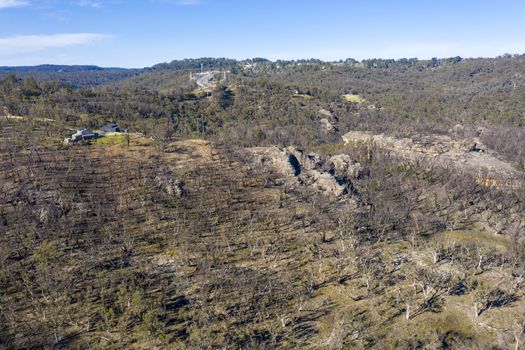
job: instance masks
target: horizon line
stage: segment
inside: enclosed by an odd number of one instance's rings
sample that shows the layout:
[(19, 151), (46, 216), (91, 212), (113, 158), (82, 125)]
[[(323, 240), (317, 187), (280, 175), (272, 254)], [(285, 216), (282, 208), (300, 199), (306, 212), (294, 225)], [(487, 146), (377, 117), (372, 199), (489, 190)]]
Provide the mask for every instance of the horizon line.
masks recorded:
[(119, 66), (108, 66), (91, 63), (57, 64), (59, 63), (43, 63), (31, 65), (0, 65), (0, 69), (11, 68), (26, 68), (46, 66), (83, 67), (81, 66), (94, 67), (106, 69), (127, 69), (131, 70), (136, 69), (143, 69), (152, 68), (155, 66), (163, 64), (168, 64), (179, 61), (192, 60), (215, 59), (215, 60), (222, 59), (233, 60), (240, 63), (244, 61), (263, 60), (273, 63), (284, 62), (293, 62), (316, 61), (329, 64), (338, 63), (343, 63), (349, 60), (353, 60), (359, 63), (365, 62), (371, 60), (375, 60), (392, 61), (397, 62), (403, 60), (432, 61), (431, 60), (435, 59), (439, 61), (456, 58), (461, 58), (461, 60), (491, 59), (508, 58), (513, 58), (525, 55), (525, 53), (505, 53), (495, 56), (480, 56), (476, 57), (472, 56), (468, 57), (464, 57), (460, 55), (425, 58), (413, 57), (401, 57), (397, 58), (387, 57), (379, 57), (359, 58), (349, 57), (332, 60), (325, 60), (313, 57), (305, 58), (281, 59), (269, 59), (261, 56), (257, 56), (249, 58), (234, 58), (223, 56), (209, 56), (193, 57), (177, 58), (167, 61), (159, 62), (149, 66), (148, 65), (141, 67)]

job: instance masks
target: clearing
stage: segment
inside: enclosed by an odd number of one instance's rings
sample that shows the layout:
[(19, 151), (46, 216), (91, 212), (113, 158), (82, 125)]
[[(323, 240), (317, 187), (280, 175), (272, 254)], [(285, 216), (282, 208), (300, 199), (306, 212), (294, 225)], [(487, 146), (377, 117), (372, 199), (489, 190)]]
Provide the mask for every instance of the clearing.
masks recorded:
[(345, 101), (357, 104), (361, 104), (366, 102), (366, 100), (360, 96), (355, 94), (344, 94), (346, 95), (342, 95), (342, 97)]

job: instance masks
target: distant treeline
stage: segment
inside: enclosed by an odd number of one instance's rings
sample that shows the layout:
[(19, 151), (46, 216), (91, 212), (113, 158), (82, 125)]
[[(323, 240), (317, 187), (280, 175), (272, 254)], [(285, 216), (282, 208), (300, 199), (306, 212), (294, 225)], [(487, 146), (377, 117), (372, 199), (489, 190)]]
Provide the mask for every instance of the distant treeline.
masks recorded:
[(58, 81), (76, 88), (78, 88), (103, 85), (113, 83), (129, 78), (138, 74), (143, 70), (139, 69), (105, 68), (88, 65), (76, 65), (72, 66), (66, 65), (41, 65), (37, 66), (3, 67), (0, 67), (0, 78), (5, 78), (10, 75), (13, 74), (21, 78), (33, 78), (42, 81)]
[[(525, 121), (525, 55), (507, 55), (496, 58), (464, 59), (459, 57), (427, 60), (410, 59), (388, 60), (380, 59), (359, 61), (352, 59), (330, 63), (317, 60), (283, 61), (272, 62), (262, 58), (240, 61), (222, 58), (189, 59), (160, 64), (144, 70), (103, 69), (89, 66), (68, 67), (48, 66), (15, 69), (16, 76), (11, 73), (0, 80), (0, 104), (13, 114), (45, 117), (85, 126), (94, 126), (109, 120), (114, 120), (143, 131), (160, 140), (184, 137), (224, 138), (242, 145), (267, 144), (285, 144), (315, 145), (336, 140), (339, 134), (326, 134), (319, 126), (321, 108), (332, 112), (331, 122), (340, 133), (352, 129), (399, 134), (416, 133), (444, 133), (458, 123), (471, 128), (495, 125), (522, 127)], [(189, 71), (202, 70), (227, 70), (227, 78), (212, 91), (196, 93), (197, 86), (189, 77)], [(355, 103), (342, 100), (344, 94), (359, 95), (363, 102)], [(50, 81), (54, 75), (62, 77)]]

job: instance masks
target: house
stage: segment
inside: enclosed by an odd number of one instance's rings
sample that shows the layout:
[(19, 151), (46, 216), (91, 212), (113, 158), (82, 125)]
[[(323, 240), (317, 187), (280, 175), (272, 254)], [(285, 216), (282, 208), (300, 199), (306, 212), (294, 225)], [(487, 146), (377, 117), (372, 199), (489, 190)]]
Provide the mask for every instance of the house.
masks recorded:
[(70, 136), (72, 137), (67, 138), (67, 136), (64, 140), (65, 145), (66, 144), (70, 144), (76, 142), (86, 140), (90, 140), (95, 139), (99, 136), (98, 133), (96, 133), (88, 129), (80, 129), (74, 134)]
[(110, 123), (108, 124), (107, 124), (101, 128), (101, 131), (105, 133), (113, 133), (120, 132), (122, 131), (120, 127), (120, 126), (115, 123)]
[(94, 139), (98, 137), (98, 134), (88, 129), (80, 129), (73, 135), (72, 136), (76, 141), (83, 140), (87, 140)]

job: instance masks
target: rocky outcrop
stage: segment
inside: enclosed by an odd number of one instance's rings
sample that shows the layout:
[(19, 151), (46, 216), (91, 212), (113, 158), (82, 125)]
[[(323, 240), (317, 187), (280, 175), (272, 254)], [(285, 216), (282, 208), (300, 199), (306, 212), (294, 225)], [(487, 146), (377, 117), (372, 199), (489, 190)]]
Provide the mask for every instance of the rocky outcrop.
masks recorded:
[(322, 108), (318, 110), (319, 114), (321, 114), (323, 116), (331, 118), (333, 117), (333, 113), (328, 110)]
[(323, 172), (316, 170), (309, 170), (303, 178), (305, 185), (313, 187), (322, 193), (328, 196), (335, 197), (340, 197), (348, 192), (347, 187), (346, 188), (347, 183), (343, 182), (340, 183), (334, 176), (329, 173)]
[(171, 196), (176, 196), (177, 198), (181, 198), (185, 196), (186, 192), (185, 188), (185, 184), (184, 182), (173, 177), (171, 171), (164, 171), (162, 174), (158, 175), (154, 179), (157, 185), (157, 187), (166, 193)]
[(285, 149), (279, 149), (275, 147), (255, 147), (248, 150), (253, 154), (255, 163), (274, 168), (279, 173), (288, 177), (298, 176), (301, 172), (301, 167), (298, 159), (293, 153)]
[(324, 118), (319, 120), (319, 122), (322, 129), (325, 133), (332, 133), (336, 131), (336, 128), (328, 119)]
[(315, 153), (306, 153), (294, 147), (289, 147), (282, 149), (275, 147), (257, 147), (248, 149), (254, 163), (271, 168), (285, 178), (286, 183), (290, 186), (303, 186), (313, 188), (325, 195), (330, 197), (337, 198), (344, 196), (352, 186), (351, 180), (362, 176), (363, 172), (361, 166), (347, 155), (340, 155), (329, 158), (323, 155)]
[(331, 134), (337, 131), (337, 129), (328, 119), (324, 118), (320, 120), (319, 119), (319, 124), (320, 124), (323, 131), (327, 134)]
[(325, 109), (320, 108), (318, 112), (323, 118), (319, 120), (319, 125), (320, 123), (321, 128), (326, 134), (330, 134), (338, 131), (337, 127), (334, 125), (334, 121), (338, 118), (334, 116), (333, 113)]
[[(523, 175), (510, 164), (498, 158), (497, 154), (489, 149), (476, 137), (465, 137), (457, 140), (445, 135), (434, 135), (405, 138), (397, 138), (380, 134), (374, 134), (358, 131), (353, 131), (345, 134), (341, 137), (346, 144), (357, 143), (367, 143), (388, 151), (404, 159), (421, 163), (453, 168), (457, 171), (470, 174), (476, 177), (480, 184), (499, 187), (512, 188), (523, 185)], [(455, 129), (460, 130), (460, 126)]]
[(332, 156), (329, 160), (332, 168), (334, 169), (335, 173), (338, 177), (343, 177), (347, 178), (354, 179), (362, 178), (365, 173), (364, 169), (361, 164), (351, 159), (350, 155), (344, 154), (340, 154), (338, 155)]
[(186, 193), (185, 188), (185, 184), (183, 181), (175, 179), (171, 179), (169, 183), (169, 185), (166, 189), (168, 194), (173, 195), (179, 198), (183, 197)]

